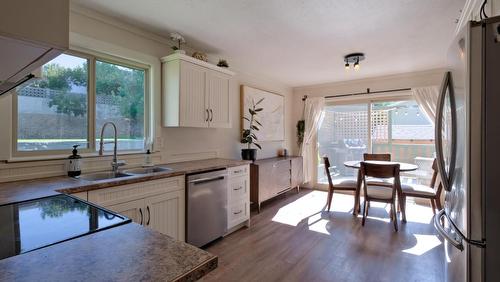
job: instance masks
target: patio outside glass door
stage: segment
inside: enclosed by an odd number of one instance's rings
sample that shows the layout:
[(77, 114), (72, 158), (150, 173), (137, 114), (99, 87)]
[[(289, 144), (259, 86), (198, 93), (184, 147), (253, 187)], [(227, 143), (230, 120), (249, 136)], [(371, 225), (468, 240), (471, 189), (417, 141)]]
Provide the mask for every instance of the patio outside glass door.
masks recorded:
[(328, 156), (331, 164), (331, 171), (336, 178), (343, 177), (352, 177), (356, 175), (357, 171), (353, 169), (347, 168), (342, 164), (346, 161), (355, 160), (359, 160), (363, 158), (363, 154), (369, 151), (369, 122), (368, 117), (369, 103), (362, 103), (360, 104), (336, 105), (329, 105), (325, 107), (325, 112), (323, 121), (318, 131), (318, 152), (317, 181), (320, 185), (328, 183), (325, 173), (322, 156)]

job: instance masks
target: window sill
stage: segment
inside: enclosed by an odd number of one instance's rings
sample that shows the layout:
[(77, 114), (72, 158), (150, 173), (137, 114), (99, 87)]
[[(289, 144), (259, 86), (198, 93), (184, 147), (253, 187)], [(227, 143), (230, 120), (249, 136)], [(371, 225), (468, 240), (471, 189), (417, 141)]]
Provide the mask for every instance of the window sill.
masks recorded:
[[(69, 153), (65, 155), (43, 155), (35, 156), (17, 157), (13, 157), (5, 161), (7, 163), (30, 162), (33, 161), (39, 161), (60, 160), (64, 160), (69, 158)], [(90, 153), (81, 153), (80, 155), (83, 159), (94, 158), (101, 158), (113, 156), (113, 152), (106, 152), (105, 151), (103, 155), (99, 155), (98, 152), (94, 152)], [(123, 151), (121, 152), (117, 152), (117, 156), (134, 155), (138, 155), (145, 154), (147, 151)]]

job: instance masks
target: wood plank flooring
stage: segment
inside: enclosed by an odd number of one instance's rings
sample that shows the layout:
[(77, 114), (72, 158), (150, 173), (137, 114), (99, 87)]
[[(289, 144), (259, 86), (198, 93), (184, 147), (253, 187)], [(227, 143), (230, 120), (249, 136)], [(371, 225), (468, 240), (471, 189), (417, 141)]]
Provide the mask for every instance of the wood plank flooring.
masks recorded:
[(444, 255), (442, 243), (431, 223), (433, 213), (428, 207), (408, 203), (407, 212), (408, 223), (402, 224), (399, 220), (399, 232), (394, 232), (393, 227), (389, 221), (388, 206), (372, 203), (365, 226), (361, 227), (361, 217), (356, 218), (351, 214), (354, 200), (350, 195), (334, 194), (331, 212), (325, 212), (326, 192), (302, 189), (299, 194), (290, 192), (263, 205), (260, 214), (252, 213), (251, 227), (240, 230), (208, 246), (206, 250), (219, 256), (219, 267), (204, 277), (202, 281), (444, 281)]

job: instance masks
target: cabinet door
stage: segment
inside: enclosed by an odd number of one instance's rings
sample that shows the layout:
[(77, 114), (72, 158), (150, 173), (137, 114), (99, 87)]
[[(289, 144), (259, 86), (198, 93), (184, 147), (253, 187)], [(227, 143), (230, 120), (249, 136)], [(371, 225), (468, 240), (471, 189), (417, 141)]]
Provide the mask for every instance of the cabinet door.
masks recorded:
[(292, 159), (291, 163), (291, 167), (292, 187), (294, 187), (302, 185), (304, 180), (302, 179), (304, 178), (303, 173), (303, 162), (302, 157), (296, 157)]
[(206, 91), (208, 103), (208, 107), (210, 114), (209, 122), (209, 126), (213, 128), (231, 128), (231, 118), (229, 106), (229, 79), (226, 75), (218, 73), (213, 71), (207, 70), (206, 77)]
[(191, 127), (208, 127), (208, 115), (205, 97), (205, 79), (206, 69), (188, 62), (181, 61), (180, 72), (180, 109), (179, 113), (180, 119), (180, 126)]
[(166, 193), (158, 196), (146, 198), (145, 200), (146, 212), (144, 224), (161, 233), (168, 235), (177, 240), (184, 241), (185, 221), (185, 197), (184, 190), (177, 191)]
[(289, 160), (285, 160), (281, 161), (278, 161), (273, 164), (272, 175), (274, 176), (273, 179), (273, 184), (272, 191), (275, 195), (291, 187), (291, 165)]
[(121, 215), (125, 216), (129, 218), (134, 222), (140, 224), (145, 224), (146, 214), (143, 198), (139, 200), (137, 200), (123, 203), (109, 206), (106, 206), (106, 208)]

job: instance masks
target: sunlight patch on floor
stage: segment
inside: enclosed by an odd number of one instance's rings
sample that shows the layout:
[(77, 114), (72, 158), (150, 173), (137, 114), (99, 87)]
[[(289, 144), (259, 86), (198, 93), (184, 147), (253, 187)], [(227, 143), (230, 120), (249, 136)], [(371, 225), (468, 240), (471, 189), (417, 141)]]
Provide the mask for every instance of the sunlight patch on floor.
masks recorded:
[(326, 201), (326, 192), (320, 191), (313, 191), (301, 197), (293, 202), (288, 204), (281, 208), (279, 210), (273, 218), (272, 221), (281, 223), (293, 226), (297, 226), (302, 220), (306, 219), (315, 214), (320, 214), (325, 205)]
[(419, 256), (425, 253), (442, 244), (438, 237), (435, 235), (430, 235), (414, 234), (414, 235), (416, 239), (417, 240), (416, 245), (411, 248), (404, 250), (403, 251), (403, 252)]
[[(316, 191), (311, 192), (288, 204), (279, 209), (272, 219), (272, 221), (292, 226), (296, 226), (303, 221), (307, 222), (310, 230), (326, 234), (330, 234), (327, 230), (327, 225), (331, 219), (322, 217), (322, 213), (326, 212), (325, 208), (327, 197), (327, 191)], [(431, 224), (433, 214), (431, 209), (427, 206), (418, 205), (409, 200), (407, 203), (407, 221), (416, 223)], [(352, 213), (355, 198), (351, 195), (336, 193), (333, 197), (330, 213)], [(372, 220), (376, 220), (386, 222), (390, 222), (389, 212), (391, 206), (383, 203), (372, 202), (368, 218)], [(401, 214), (398, 214), (398, 221), (401, 221)], [(385, 212), (379, 210), (385, 208)], [(361, 205), (363, 202), (363, 198), (361, 198)]]
[(432, 210), (429, 206), (419, 205), (412, 203), (409, 201), (407, 201), (406, 210), (406, 214), (407, 222), (412, 222), (426, 224), (431, 224), (432, 222), (433, 214)]
[(308, 228), (309, 230), (329, 235), (330, 234), (327, 229), (327, 225), (330, 221), (331, 220), (322, 218), (322, 213), (318, 213), (308, 218)]

